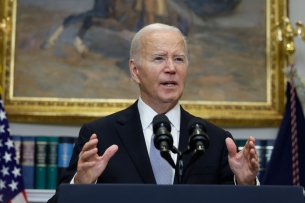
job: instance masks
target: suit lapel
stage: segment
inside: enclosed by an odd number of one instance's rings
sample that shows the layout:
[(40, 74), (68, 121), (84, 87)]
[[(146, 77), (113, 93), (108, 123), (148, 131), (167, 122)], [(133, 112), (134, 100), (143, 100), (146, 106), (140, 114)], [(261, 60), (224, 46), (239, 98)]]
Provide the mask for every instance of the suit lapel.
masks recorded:
[(137, 102), (127, 109), (122, 116), (117, 119), (118, 126), (117, 131), (129, 155), (143, 180), (144, 183), (156, 183), (153, 173), (151, 165), (144, 138), (142, 127), (138, 110), (137, 106)]

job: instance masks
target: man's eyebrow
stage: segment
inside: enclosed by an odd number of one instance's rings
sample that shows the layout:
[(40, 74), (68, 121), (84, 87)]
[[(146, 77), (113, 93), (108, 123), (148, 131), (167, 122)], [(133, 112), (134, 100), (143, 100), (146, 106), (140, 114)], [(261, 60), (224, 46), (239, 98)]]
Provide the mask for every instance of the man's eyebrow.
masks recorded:
[[(155, 56), (163, 56), (167, 54), (166, 52), (160, 51), (161, 52), (156, 52), (151, 55)], [(181, 57), (185, 57), (185, 54), (184, 53), (180, 53), (178, 54), (174, 54), (175, 57), (178, 57), (176, 56)]]
[(166, 53), (162, 51), (157, 52), (153, 53), (153, 56), (162, 56), (166, 55)]
[(175, 56), (185, 57), (185, 54), (183, 53), (179, 53), (181, 54), (175, 54)]

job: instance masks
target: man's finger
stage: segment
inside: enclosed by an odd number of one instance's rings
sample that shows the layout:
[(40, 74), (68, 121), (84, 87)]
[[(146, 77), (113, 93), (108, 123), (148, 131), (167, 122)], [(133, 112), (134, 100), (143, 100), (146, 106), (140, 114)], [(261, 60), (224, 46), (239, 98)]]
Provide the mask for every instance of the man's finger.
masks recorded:
[(226, 145), (229, 153), (229, 158), (230, 158), (236, 155), (237, 151), (236, 150), (236, 146), (234, 142), (231, 138), (226, 138), (225, 143), (226, 141)]
[(255, 138), (251, 136), (250, 136), (247, 141), (244, 147), (245, 148), (248, 150), (249, 148), (254, 147), (255, 143)]
[(86, 143), (85, 144), (82, 149), (82, 150), (81, 154), (82, 153), (86, 151), (88, 151), (96, 147), (98, 142), (98, 140), (97, 139), (94, 139), (90, 140)]
[(246, 157), (250, 157), (251, 155), (250, 151), (252, 150), (250, 149), (255, 149), (255, 145), (254, 142), (255, 144), (255, 139), (251, 136), (250, 136), (247, 141), (245, 145), (245, 147), (244, 145), (242, 152), (243, 150), (243, 155)]
[(254, 159), (251, 159), (251, 167), (253, 170), (253, 172), (254, 170), (256, 174), (259, 170), (259, 168), (260, 166), (258, 161)]
[(256, 148), (251, 148), (250, 151), (250, 155), (253, 157), (258, 157), (258, 155), (255, 149)]
[(95, 161), (89, 161), (91, 162), (86, 162), (80, 163), (79, 162), (77, 171), (78, 173), (81, 172), (85, 171), (93, 167), (96, 163)]
[(108, 148), (106, 150), (101, 158), (105, 163), (109, 163), (108, 162), (113, 155), (117, 152), (118, 148), (118, 147), (117, 145), (113, 145)]
[(95, 139), (97, 139), (97, 135), (96, 134), (92, 134), (90, 138), (90, 140)]
[(96, 157), (98, 151), (97, 148), (96, 148), (83, 152), (79, 158), (83, 161), (86, 162), (84, 161), (89, 161), (90, 159), (95, 158), (95, 155)]
[(251, 136), (250, 135), (249, 140), (251, 140), (254, 144), (255, 142), (255, 138)]
[(248, 152), (250, 148), (250, 138), (248, 138), (247, 143), (246, 141), (244, 148), (243, 146), (244, 151)]

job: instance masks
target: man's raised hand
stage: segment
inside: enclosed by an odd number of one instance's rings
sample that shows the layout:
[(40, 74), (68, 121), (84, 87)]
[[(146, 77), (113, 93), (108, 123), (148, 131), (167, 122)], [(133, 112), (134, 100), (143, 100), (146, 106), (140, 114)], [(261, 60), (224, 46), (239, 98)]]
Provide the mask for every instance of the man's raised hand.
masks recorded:
[(79, 158), (77, 168), (77, 172), (73, 182), (76, 184), (87, 184), (94, 183), (101, 174), (102, 174), (106, 167), (111, 157), (115, 154), (118, 149), (118, 145), (113, 145), (106, 149), (106, 150), (102, 156), (99, 156), (97, 152), (98, 152), (97, 145), (98, 141), (97, 136), (98, 135), (94, 134), (90, 137), (90, 140), (84, 145), (82, 150), (79, 155)]
[(251, 136), (247, 141), (244, 147), (241, 151), (237, 153), (236, 146), (232, 139), (227, 137), (225, 141), (226, 143), (229, 154), (228, 152), (228, 159), (230, 167), (232, 171), (235, 175), (238, 185), (255, 185), (256, 182), (255, 182), (257, 174), (259, 170), (259, 165), (258, 156), (255, 147), (254, 142), (255, 144), (255, 139)]

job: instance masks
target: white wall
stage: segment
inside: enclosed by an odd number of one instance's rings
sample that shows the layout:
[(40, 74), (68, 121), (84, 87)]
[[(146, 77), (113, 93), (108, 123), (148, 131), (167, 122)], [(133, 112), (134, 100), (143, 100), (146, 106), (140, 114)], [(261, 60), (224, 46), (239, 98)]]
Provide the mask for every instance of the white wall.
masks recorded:
[(61, 125), (54, 125), (38, 124), (18, 123), (16, 123), (10, 122), (10, 127), (12, 136), (13, 135), (48, 135), (67, 136), (74, 136), (74, 137), (78, 136), (78, 135), (81, 125), (77, 126), (78, 125), (73, 126)]
[[(33, 135), (64, 135), (77, 136), (79, 131), (80, 126), (70, 126), (54, 125), (36, 124), (14, 123), (10, 123), (11, 130), (12, 134), (19, 134), (26, 135), (24, 134)], [(235, 138), (246, 138), (250, 136), (253, 136), (258, 139), (267, 138), (276, 138), (277, 133), (278, 129), (277, 127), (273, 128), (230, 128), (226, 129), (229, 130)], [(295, 40), (297, 50), (295, 56), (296, 67), (305, 80), (305, 42), (300, 39)], [(294, 24), (297, 20), (301, 20), (305, 22), (305, 11), (304, 13), (305, 5), (305, 1), (298, 1), (290, 1), (290, 19)]]
[[(10, 122), (11, 133), (14, 135), (47, 135), (70, 136), (77, 136), (79, 132), (79, 130), (81, 126), (72, 126), (54, 125), (36, 124), (14, 123)], [(253, 136), (258, 139), (273, 138), (276, 136), (278, 128), (230, 128), (226, 129), (229, 130), (235, 138), (248, 138), (249, 136)]]

